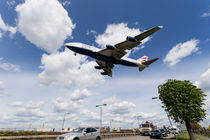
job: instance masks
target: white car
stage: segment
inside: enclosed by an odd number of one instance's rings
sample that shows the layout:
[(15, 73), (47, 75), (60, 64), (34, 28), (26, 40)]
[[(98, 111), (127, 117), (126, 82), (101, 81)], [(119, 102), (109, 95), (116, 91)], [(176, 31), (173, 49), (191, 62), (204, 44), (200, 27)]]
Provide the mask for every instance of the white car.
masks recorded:
[(100, 131), (94, 128), (90, 127), (84, 128), (86, 127), (82, 127), (80, 128), (74, 129), (72, 132), (60, 135), (56, 140), (101, 140), (101, 136)]

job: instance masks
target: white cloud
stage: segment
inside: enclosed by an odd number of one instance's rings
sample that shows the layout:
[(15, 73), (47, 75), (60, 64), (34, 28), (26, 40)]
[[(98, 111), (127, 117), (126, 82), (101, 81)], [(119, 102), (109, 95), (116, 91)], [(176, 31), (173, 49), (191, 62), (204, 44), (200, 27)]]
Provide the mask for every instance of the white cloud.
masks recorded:
[(9, 0), (6, 2), (7, 4), (10, 8), (16, 4), (15, 0)]
[(67, 6), (71, 4), (71, 2), (69, 1), (66, 1), (62, 2), (63, 7), (64, 6)]
[[(4, 71), (9, 71), (20, 72), (20, 67), (21, 66), (17, 65), (7, 62), (5, 62), (1, 63), (0, 61), (0, 70), (1, 69), (6, 70)], [(1, 61), (5, 58), (2, 57), (0, 57), (0, 60)]]
[(200, 78), (200, 80), (196, 81), (195, 84), (197, 86), (206, 92), (209, 92), (210, 94), (210, 85), (209, 87), (210, 83), (210, 68), (202, 74)]
[(154, 113), (146, 113), (142, 112), (138, 112), (136, 113), (135, 113), (132, 115), (134, 118), (139, 117), (140, 119), (144, 118), (143, 119), (153, 118), (157, 117), (157, 113), (153, 112)]
[(8, 25), (6, 25), (1, 16), (1, 13), (0, 16), (0, 39), (2, 37), (3, 33), (8, 32), (10, 32), (10, 36), (14, 35), (16, 32), (16, 27), (12, 27)]
[(67, 49), (66, 48), (64, 52), (58, 52), (54, 54), (49, 54), (51, 55), (44, 54), (42, 57), (42, 64), (41, 68), (44, 70), (38, 75), (41, 84), (45, 85), (52, 84), (59, 84), (67, 88), (72, 87), (74, 84), (78, 87), (83, 87), (94, 86), (103, 82), (104, 80), (102, 74), (101, 76), (98, 70), (97, 72), (94, 68), (95, 62), (91, 62), (87, 61), (85, 56), (80, 55), (74, 56), (73, 52)]
[(80, 90), (82, 89), (77, 89), (71, 94), (72, 100), (82, 100), (89, 97), (90, 95), (91, 97), (91, 93), (86, 89)]
[(111, 96), (113, 97), (105, 99), (104, 98), (103, 103), (106, 103), (107, 105), (106, 109), (108, 113), (115, 115), (121, 115), (128, 114), (132, 112), (136, 106), (132, 102), (124, 101), (120, 101), (122, 100), (118, 99), (114, 96)]
[[(95, 42), (100, 46), (103, 48), (108, 44), (113, 45), (114, 45), (123, 41), (125, 41), (127, 36), (135, 36), (141, 33), (141, 31), (137, 28), (129, 28), (127, 23), (121, 23), (117, 24), (111, 24), (107, 25), (107, 27), (104, 32), (103, 34), (100, 34), (96, 36), (96, 38)], [(150, 40), (150, 37), (145, 38), (142, 42), (142, 44), (143, 44)], [(136, 48), (138, 48), (137, 46)]]
[(206, 12), (202, 14), (201, 17), (209, 17), (210, 16), (210, 12)]
[(25, 105), (20, 101), (17, 101), (7, 104), (11, 107), (18, 107), (15, 111), (13, 115), (14, 118), (17, 117), (20, 119), (24, 119), (28, 120), (35, 119), (39, 119), (45, 117), (45, 113), (42, 111), (43, 109), (44, 102), (42, 101), (38, 102), (30, 101)]
[(22, 107), (23, 103), (20, 101), (15, 101), (13, 102), (8, 104), (8, 106), (13, 107)]
[(168, 65), (172, 67), (173, 66), (179, 62), (181, 61), (181, 59), (185, 57), (190, 55), (195, 52), (198, 51), (199, 48), (197, 46), (199, 42), (199, 40), (192, 39), (183, 43), (180, 43), (176, 45), (170, 50), (166, 56), (163, 61), (166, 63), (168, 63)]
[(1, 80), (0, 83), (0, 91), (4, 90), (5, 89), (5, 85), (4, 84)]
[(19, 65), (15, 65), (10, 63), (0, 63), (0, 69), (2, 69), (6, 71), (10, 71), (19, 72), (20, 70), (20, 66)]
[(53, 53), (55, 52), (63, 45), (64, 41), (67, 37), (72, 35), (72, 32), (75, 27), (75, 24), (73, 24), (71, 19), (68, 15), (68, 13), (57, 0), (27, 0), (22, 4), (21, 4), (16, 7), (16, 11), (18, 12), (18, 31), (22, 33), (26, 38), (28, 40), (34, 44), (38, 47), (48, 52)]
[(84, 101), (82, 100), (78, 100), (74, 101), (70, 98), (66, 98), (64, 99), (63, 97), (59, 97), (53, 102), (54, 106), (54, 111), (59, 113), (60, 112), (76, 113), (80, 111), (84, 108)]

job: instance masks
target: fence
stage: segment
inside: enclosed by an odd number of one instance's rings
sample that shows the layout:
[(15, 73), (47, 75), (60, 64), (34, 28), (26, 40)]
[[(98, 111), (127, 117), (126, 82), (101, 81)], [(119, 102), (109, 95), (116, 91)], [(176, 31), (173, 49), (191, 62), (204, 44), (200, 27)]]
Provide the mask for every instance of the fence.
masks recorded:
[[(0, 140), (54, 140), (59, 136), (57, 135), (39, 135), (35, 136), (0, 136)], [(101, 135), (101, 138), (104, 139), (118, 137), (122, 137), (133, 136), (137, 135), (134, 133), (105, 133)]]

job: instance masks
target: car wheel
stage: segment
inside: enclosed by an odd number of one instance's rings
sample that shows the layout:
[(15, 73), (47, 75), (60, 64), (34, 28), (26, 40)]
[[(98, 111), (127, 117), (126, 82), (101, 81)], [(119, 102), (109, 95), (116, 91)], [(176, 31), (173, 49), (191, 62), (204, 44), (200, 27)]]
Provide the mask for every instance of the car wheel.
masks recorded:
[(79, 140), (79, 138), (75, 137), (77, 138), (72, 139), (75, 140)]
[(96, 140), (101, 140), (101, 138), (99, 137), (97, 137)]

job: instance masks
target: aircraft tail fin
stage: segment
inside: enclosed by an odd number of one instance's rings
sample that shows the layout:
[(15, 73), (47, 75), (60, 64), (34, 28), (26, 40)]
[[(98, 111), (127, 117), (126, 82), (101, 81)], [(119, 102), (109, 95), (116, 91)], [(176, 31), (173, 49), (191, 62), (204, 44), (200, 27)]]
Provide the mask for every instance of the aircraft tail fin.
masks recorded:
[(147, 60), (148, 62), (148, 57), (146, 56), (144, 56), (138, 59), (138, 61), (140, 61), (142, 63), (146, 62)]
[(159, 59), (160, 58), (154, 58), (154, 59), (141, 63), (143, 64), (147, 66), (148, 66)]
[[(146, 67), (150, 67), (148, 66), (159, 59), (160, 58), (155, 58), (153, 59), (148, 61), (148, 60), (144, 62), (141, 62), (141, 64), (144, 64), (139, 66), (139, 71), (143, 71)], [(148, 57), (147, 56), (147, 58), (148, 58)], [(141, 59), (141, 58), (140, 57), (140, 59)]]

